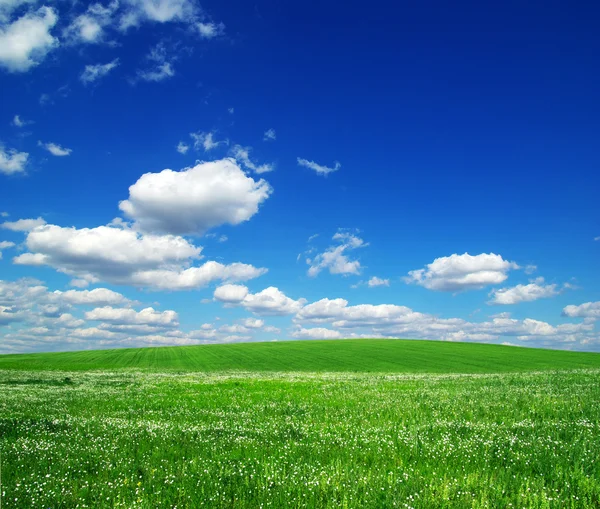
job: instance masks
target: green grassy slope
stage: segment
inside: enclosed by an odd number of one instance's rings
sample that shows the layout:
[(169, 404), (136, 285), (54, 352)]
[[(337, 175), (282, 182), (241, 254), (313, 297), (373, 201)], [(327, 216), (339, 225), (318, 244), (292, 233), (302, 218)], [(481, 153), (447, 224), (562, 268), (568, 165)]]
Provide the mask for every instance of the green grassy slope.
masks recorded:
[(108, 370), (130, 368), (157, 371), (200, 371), (209, 372), (233, 370), (250, 371), (333, 371), (420, 373), (480, 373), (600, 367), (600, 354), (523, 348), (495, 345), (406, 340), (371, 340), (302, 341), (173, 347), (101, 350), (73, 352), (8, 355), (0, 355), (0, 369), (39, 370)]

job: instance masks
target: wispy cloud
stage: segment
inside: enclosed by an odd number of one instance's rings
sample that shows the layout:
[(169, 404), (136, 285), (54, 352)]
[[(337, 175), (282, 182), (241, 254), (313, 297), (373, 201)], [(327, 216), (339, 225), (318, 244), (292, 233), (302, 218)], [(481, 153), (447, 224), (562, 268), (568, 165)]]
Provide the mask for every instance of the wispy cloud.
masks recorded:
[(70, 155), (72, 153), (72, 149), (66, 148), (59, 145), (51, 142), (47, 143), (43, 143), (39, 140), (38, 145), (44, 148), (53, 155), (58, 157), (62, 157)]
[(83, 72), (80, 76), (80, 80), (85, 84), (89, 84), (94, 82), (104, 77), (119, 65), (119, 59), (117, 58), (112, 61), (108, 63), (104, 64), (86, 65)]
[(336, 161), (333, 167), (328, 167), (309, 160), (298, 157), (297, 159), (298, 165), (314, 170), (317, 174), (325, 176), (333, 172), (337, 171), (341, 168), (341, 164)]

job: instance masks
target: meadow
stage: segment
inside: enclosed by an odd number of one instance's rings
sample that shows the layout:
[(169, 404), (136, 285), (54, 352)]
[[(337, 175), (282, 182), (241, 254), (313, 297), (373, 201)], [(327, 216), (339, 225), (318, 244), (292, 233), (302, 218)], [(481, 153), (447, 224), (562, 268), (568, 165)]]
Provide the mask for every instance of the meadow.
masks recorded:
[[(0, 450), (2, 454), (2, 507), (68, 508), (73, 507), (182, 507), (249, 508), (269, 507), (360, 508), (497, 508), (559, 508), (600, 507), (600, 355), (475, 345), (450, 345), (428, 342), (331, 342), (280, 343), (278, 353), (286, 353), (285, 345), (305, 353), (298, 357), (278, 358), (262, 344), (220, 346), (207, 354), (213, 347), (197, 347), (194, 353), (181, 349), (123, 350), (123, 366), (118, 366), (117, 351), (43, 355), (29, 356), (0, 356)], [(315, 354), (311, 369), (310, 351), (329, 351), (329, 344), (362, 351), (362, 372), (341, 369), (348, 361), (342, 348), (337, 365)], [(536, 370), (523, 370), (520, 355), (530, 356)], [(243, 369), (234, 370), (224, 359), (244, 358)], [(62, 368), (68, 354), (80, 359), (70, 371)], [(396, 348), (397, 373), (389, 366), (392, 349)], [(190, 366), (180, 359), (204, 357)], [(214, 369), (197, 370), (202, 361)], [(388, 348), (387, 362), (380, 350)], [(286, 363), (300, 368), (281, 369)], [(447, 373), (441, 372), (445, 357)]]

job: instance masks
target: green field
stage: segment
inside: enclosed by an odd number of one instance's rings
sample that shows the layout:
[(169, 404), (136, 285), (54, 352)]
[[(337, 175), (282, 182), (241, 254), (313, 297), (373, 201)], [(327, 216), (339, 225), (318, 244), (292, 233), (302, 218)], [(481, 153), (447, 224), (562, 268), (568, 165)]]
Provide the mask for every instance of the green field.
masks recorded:
[(408, 341), (348, 341), (275, 343), (7, 356), (0, 357), (0, 435), (2, 508), (141, 507), (289, 508), (303, 507), (326, 508), (600, 508), (600, 355), (480, 345)]
[(0, 355), (0, 369), (53, 370), (109, 370), (131, 368), (144, 370), (221, 372), (234, 370), (249, 371), (360, 372), (407, 373), (487, 373), (600, 367), (600, 354), (511, 347), (507, 346), (429, 341), (369, 339), (371, 340), (302, 341), (173, 347), (104, 350), (40, 354)]

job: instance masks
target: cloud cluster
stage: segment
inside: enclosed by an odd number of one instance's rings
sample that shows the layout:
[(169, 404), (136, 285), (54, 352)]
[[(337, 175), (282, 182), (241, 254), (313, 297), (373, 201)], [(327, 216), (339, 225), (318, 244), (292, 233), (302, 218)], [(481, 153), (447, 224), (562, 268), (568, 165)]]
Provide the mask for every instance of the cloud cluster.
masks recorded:
[(29, 154), (25, 152), (20, 152), (14, 149), (5, 149), (3, 145), (0, 144), (0, 173), (8, 175), (20, 173), (25, 173), (28, 160)]
[(35, 11), (31, 11), (10, 23), (0, 23), (0, 66), (11, 72), (25, 72), (40, 63), (50, 51), (59, 44), (58, 39), (52, 35), (51, 31), (58, 21), (58, 14), (54, 8), (44, 6)]
[(298, 312), (306, 302), (306, 299), (295, 300), (288, 297), (276, 287), (269, 287), (255, 294), (250, 293), (248, 288), (242, 285), (227, 284), (217, 288), (214, 293), (214, 299), (227, 305), (234, 306), (242, 306), (247, 310), (261, 316), (290, 315)]
[(363, 240), (354, 233), (340, 230), (331, 239), (337, 243), (329, 247), (323, 252), (318, 254), (311, 258), (306, 259), (307, 264), (310, 266), (307, 273), (310, 277), (315, 277), (323, 270), (327, 269), (330, 274), (340, 274), (345, 275), (352, 274), (356, 275), (361, 273), (361, 263), (357, 260), (351, 260), (348, 253), (353, 250), (368, 246)]
[(175, 234), (201, 234), (211, 228), (225, 224), (236, 225), (248, 220), (258, 212), (259, 207), (272, 193), (272, 187), (262, 179), (257, 181), (246, 175), (232, 159), (224, 159), (216, 161), (200, 163), (195, 166), (178, 172), (170, 170), (165, 170), (159, 173), (146, 173), (133, 185), (129, 188), (129, 198), (119, 203), (119, 208), (144, 231)]
[(543, 298), (548, 298), (558, 295), (560, 291), (557, 284), (544, 284), (544, 278), (538, 278), (529, 284), (525, 285), (520, 284), (513, 287), (493, 290), (489, 295), (492, 297), (488, 303), (493, 304), (508, 305), (533, 301)]
[(492, 254), (481, 254), (473, 256), (467, 253), (460, 255), (456, 254), (446, 257), (437, 258), (423, 269), (413, 270), (404, 278), (405, 282), (419, 285), (431, 290), (455, 292), (474, 289), (480, 289), (490, 285), (500, 284), (508, 278), (508, 271), (521, 268), (515, 263), (505, 260), (500, 255)]
[(143, 234), (130, 229), (111, 226), (78, 229), (73, 227), (66, 228), (55, 225), (42, 225), (27, 233), (25, 244), (29, 251), (14, 258), (14, 263), (24, 265), (50, 266), (61, 272), (86, 281), (107, 281), (115, 284), (139, 286), (155, 290), (186, 290), (203, 287), (215, 281), (244, 281), (263, 275), (267, 270), (240, 263), (225, 265), (211, 260), (198, 267), (189, 267), (190, 263), (200, 258), (202, 250), (180, 236)]

